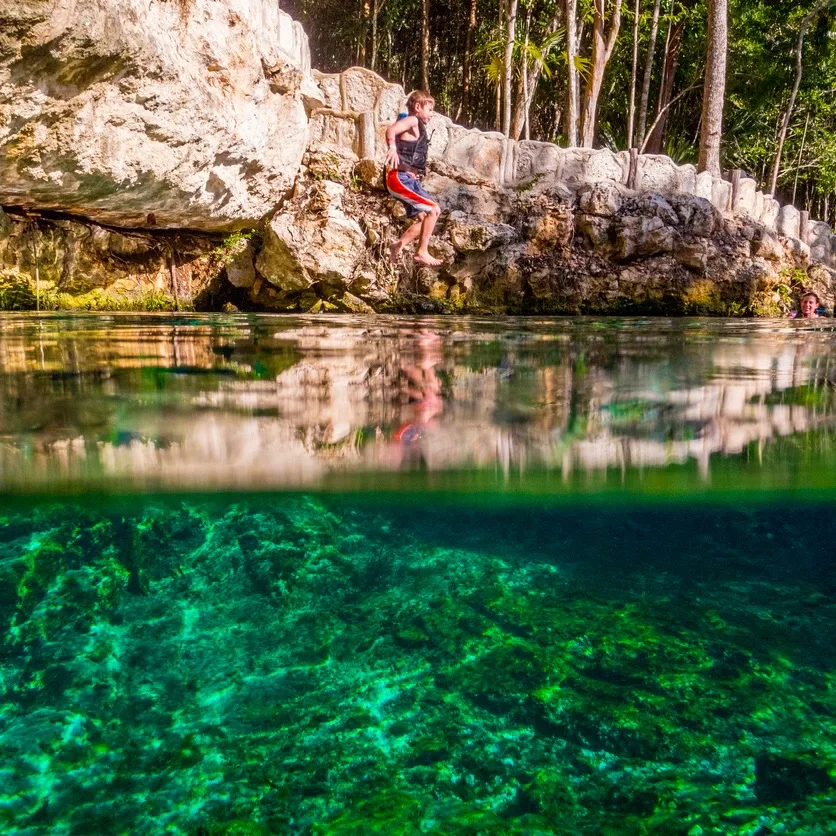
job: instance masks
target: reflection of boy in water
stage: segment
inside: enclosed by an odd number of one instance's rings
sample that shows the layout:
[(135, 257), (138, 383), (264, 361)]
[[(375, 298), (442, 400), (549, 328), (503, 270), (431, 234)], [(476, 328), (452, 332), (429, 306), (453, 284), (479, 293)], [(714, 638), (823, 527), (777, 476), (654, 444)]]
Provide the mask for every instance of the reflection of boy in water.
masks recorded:
[(404, 390), (409, 405), (413, 413), (413, 420), (401, 426), (395, 436), (404, 448), (416, 447), (423, 437), (425, 429), (435, 425), (435, 419), (443, 412), (443, 402), (441, 392), (441, 382), (436, 373), (435, 368), (442, 358), (436, 347), (440, 341), (438, 335), (428, 331), (422, 331), (417, 341), (418, 347), (418, 355), (414, 364), (401, 368), (406, 384)]

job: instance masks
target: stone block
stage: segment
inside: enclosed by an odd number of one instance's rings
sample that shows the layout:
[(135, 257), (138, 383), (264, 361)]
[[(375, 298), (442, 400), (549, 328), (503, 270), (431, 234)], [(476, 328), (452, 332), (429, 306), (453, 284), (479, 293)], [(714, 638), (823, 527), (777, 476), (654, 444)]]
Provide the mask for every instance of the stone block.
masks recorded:
[(456, 168), (463, 169), (472, 169), (478, 152), (484, 142), (485, 135), (477, 130), (467, 129), (453, 124), (448, 131), (448, 139), (445, 162)]
[(637, 190), (656, 192), (662, 194), (671, 194), (678, 191), (680, 179), (678, 167), (669, 157), (662, 155), (640, 155), (638, 159), (638, 169), (636, 186)]
[(532, 141), (521, 141), (516, 144), (514, 175), (515, 181), (525, 181), (533, 177), (544, 174), (553, 175), (559, 173), (561, 149), (551, 143)]
[(477, 174), (495, 182), (499, 181), (500, 168), (503, 158), (503, 151), (505, 139), (501, 134), (492, 133), (485, 135), (483, 143), (478, 148), (473, 158), (472, 168)]
[(574, 190), (588, 182), (587, 175), (587, 163), (590, 156), (595, 153), (592, 149), (576, 148), (563, 149), (559, 180)]
[(353, 67), (344, 71), (341, 75), (343, 110), (358, 113), (375, 109), (378, 93), (385, 83), (381, 78), (371, 71), (361, 67)]
[(777, 218), (780, 208), (780, 204), (776, 199), (764, 194), (762, 207), (759, 220), (765, 226), (771, 229), (775, 228)]
[(322, 110), (313, 115), (309, 123), (310, 137), (311, 144), (320, 144), (338, 147), (349, 153), (355, 154), (358, 147), (358, 132), (356, 120), (349, 116), (345, 116), (330, 111)]
[(731, 197), (731, 183), (720, 178), (712, 177), (711, 203), (721, 212), (724, 213), (728, 211)]
[(339, 111), (343, 110), (342, 96), (341, 91), (339, 74), (327, 74), (314, 71), (314, 79), (317, 83), (322, 93), (325, 107), (334, 110)]
[(695, 195), (707, 200), (712, 201), (713, 177), (710, 172), (705, 171), (696, 175), (695, 190)]
[(380, 89), (378, 96), (376, 110), (376, 117), (379, 122), (387, 125), (392, 123), (397, 117), (403, 107), (405, 107), (405, 93), (401, 85), (387, 84)]
[(679, 166), (679, 192), (686, 194), (697, 195), (697, 175), (696, 168), (692, 165), (686, 164)]
[(620, 184), (626, 181), (627, 172), (620, 157), (606, 149), (592, 151), (587, 157), (585, 165), (585, 175), (587, 182), (594, 183), (609, 181)]
[(788, 204), (781, 207), (777, 215), (776, 226), (778, 233), (787, 237), (797, 239), (799, 235), (799, 230), (800, 216), (798, 210), (793, 206)]
[(831, 253), (831, 243), (832, 231), (827, 223), (820, 221), (812, 221), (809, 225), (809, 243), (812, 262), (828, 263)]
[(450, 129), (453, 124), (449, 118), (436, 114), (432, 118), (427, 126), (429, 141), (428, 156), (430, 159), (445, 158), (450, 136)]
[(739, 184), (735, 205), (733, 211), (739, 213), (744, 213), (752, 217), (757, 217), (756, 212), (756, 206), (757, 184), (753, 178), (741, 177)]

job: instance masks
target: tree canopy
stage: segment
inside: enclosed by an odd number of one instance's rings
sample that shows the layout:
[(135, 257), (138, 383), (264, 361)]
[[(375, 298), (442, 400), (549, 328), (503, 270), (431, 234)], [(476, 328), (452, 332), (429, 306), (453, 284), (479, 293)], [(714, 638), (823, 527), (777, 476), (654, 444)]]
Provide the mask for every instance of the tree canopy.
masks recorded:
[[(718, 0), (290, 0), (282, 5), (306, 26), (315, 67), (334, 72), (352, 65), (366, 66), (411, 90), (427, 82), (440, 110), (463, 124), (563, 144), (575, 142), (618, 150), (632, 146), (668, 154), (679, 162), (697, 162), (702, 124), (702, 102), (709, 44), (709, 10)], [(831, 222), (836, 218), (836, 0), (728, 0), (726, 71), (720, 163), (723, 169), (742, 168), (768, 190), (778, 156), (776, 196)]]

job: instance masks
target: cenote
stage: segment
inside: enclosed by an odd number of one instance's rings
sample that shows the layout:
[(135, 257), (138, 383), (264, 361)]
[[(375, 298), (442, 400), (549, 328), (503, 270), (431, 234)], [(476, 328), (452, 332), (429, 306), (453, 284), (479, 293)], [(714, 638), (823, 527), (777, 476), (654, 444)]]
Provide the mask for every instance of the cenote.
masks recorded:
[(832, 321), (72, 315), (6, 315), (0, 322), (0, 619), (0, 827), (10, 834), (690, 834), (821, 834), (836, 829), (836, 617), (833, 545), (836, 517), (836, 336)]

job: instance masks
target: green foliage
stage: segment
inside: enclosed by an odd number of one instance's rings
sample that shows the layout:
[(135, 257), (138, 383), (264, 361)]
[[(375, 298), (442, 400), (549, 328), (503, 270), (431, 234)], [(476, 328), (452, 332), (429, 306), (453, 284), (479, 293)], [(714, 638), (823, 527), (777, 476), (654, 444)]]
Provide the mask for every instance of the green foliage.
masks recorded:
[[(722, 162), (725, 169), (742, 168), (766, 187), (776, 150), (777, 131), (795, 78), (795, 50), (801, 21), (815, 6), (818, 0), (730, 0), (728, 16), (728, 61)], [(359, 63), (410, 89), (420, 86), (421, 3), (417, 0), (389, 0), (377, 3), (350, 0), (348, 6), (338, 0), (292, 0), (284, 7), (304, 24), (310, 36), (314, 65), (326, 71), (339, 71)], [(836, 215), (836, 42), (834, 5), (817, 15), (806, 36), (803, 58), (804, 73), (784, 149), (778, 185), (780, 199), (811, 211), (812, 216), (832, 221)], [(429, 82), (439, 110), (465, 124), (492, 130), (496, 124), (496, 87), (502, 77), (505, 36), (502, 2), (475, 0), (475, 26), (470, 24), (471, 2), (429, 1)], [(661, 148), (678, 162), (696, 162), (706, 55), (707, 21), (706, 0), (672, 0), (662, 4), (650, 88), (648, 127), (657, 116), (666, 42), (672, 31), (682, 31), (681, 48), (673, 61), (675, 72), (671, 97), (683, 94), (666, 112)], [(564, 124), (567, 75), (565, 24), (557, 0), (524, 0), (519, 7), (514, 44), (514, 99), (519, 96), (523, 63), (545, 62), (534, 96), (530, 117), (531, 139), (555, 140), (566, 133)], [(617, 150), (625, 148), (632, 61), (633, 4), (622, 4), (622, 24), (604, 80), (598, 112), (598, 144)], [(580, 0), (577, 11), (584, 28), (576, 64), (583, 84), (589, 73), (593, 2)], [(639, 12), (639, 87), (648, 50), (652, 2), (643, 2)], [(465, 98), (463, 65), (468, 46), (473, 69), (469, 92)], [(376, 29), (371, 17), (377, 12)]]
[(118, 295), (99, 288), (77, 294), (71, 294), (57, 289), (50, 283), (42, 283), (39, 291), (32, 277), (12, 270), (5, 270), (0, 273), (0, 310), (15, 311), (35, 310), (54, 311), (122, 311), (155, 312), (173, 311), (175, 307), (174, 299), (163, 291), (148, 289), (136, 295)]
[(235, 257), (244, 251), (249, 243), (251, 242), (255, 245), (261, 241), (255, 240), (260, 237), (256, 230), (235, 231), (225, 238), (219, 246), (215, 249), (213, 254), (218, 267), (225, 267), (233, 261)]

